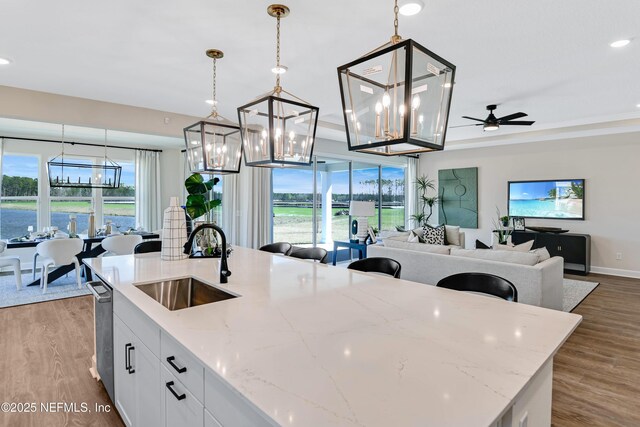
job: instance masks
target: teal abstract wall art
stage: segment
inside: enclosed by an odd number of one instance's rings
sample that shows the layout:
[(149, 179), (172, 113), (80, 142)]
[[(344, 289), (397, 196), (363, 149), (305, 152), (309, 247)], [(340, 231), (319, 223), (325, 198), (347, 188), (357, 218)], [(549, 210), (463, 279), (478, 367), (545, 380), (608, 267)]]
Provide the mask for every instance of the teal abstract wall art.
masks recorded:
[(439, 217), (439, 222), (449, 225), (459, 226), (463, 228), (478, 228), (478, 167), (469, 168), (438, 170)]

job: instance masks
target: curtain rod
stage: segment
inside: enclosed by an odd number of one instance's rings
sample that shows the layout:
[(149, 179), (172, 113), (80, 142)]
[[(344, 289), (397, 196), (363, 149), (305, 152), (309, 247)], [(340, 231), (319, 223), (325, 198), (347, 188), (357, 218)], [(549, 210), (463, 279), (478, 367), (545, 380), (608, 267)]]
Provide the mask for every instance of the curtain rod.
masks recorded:
[[(58, 143), (62, 144), (62, 141), (58, 140), (41, 139), (20, 137), (6, 136), (0, 136), (0, 139), (9, 139), (27, 141), (39, 142)], [(162, 152), (162, 150), (156, 149), (136, 148), (117, 146), (107, 145), (107, 148), (111, 148), (129, 150), (133, 150), (155, 152)], [(64, 141), (65, 144), (87, 146), (92, 146), (97, 147), (104, 148), (104, 145), (90, 143), (86, 143), (69, 141)]]

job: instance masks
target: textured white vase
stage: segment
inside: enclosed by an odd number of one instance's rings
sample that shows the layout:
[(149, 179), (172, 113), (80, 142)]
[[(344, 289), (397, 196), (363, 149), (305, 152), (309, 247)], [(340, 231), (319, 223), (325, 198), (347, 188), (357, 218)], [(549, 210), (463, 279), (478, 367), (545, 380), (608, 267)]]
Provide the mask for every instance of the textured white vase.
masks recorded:
[(187, 259), (188, 255), (184, 253), (184, 245), (187, 241), (186, 219), (184, 210), (179, 206), (177, 197), (170, 197), (170, 206), (164, 211), (162, 236), (161, 259), (171, 261)]

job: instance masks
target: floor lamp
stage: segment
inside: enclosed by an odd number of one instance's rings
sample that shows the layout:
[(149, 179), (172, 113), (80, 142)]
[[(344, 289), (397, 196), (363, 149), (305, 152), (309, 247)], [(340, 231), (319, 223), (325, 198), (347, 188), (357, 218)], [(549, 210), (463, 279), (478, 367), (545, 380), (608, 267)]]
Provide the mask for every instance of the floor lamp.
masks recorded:
[(349, 215), (353, 218), (358, 218), (353, 220), (352, 225), (352, 233), (357, 223), (357, 229), (356, 236), (358, 241), (364, 243), (368, 235), (368, 217), (375, 216), (375, 202), (371, 201), (351, 201), (350, 206)]

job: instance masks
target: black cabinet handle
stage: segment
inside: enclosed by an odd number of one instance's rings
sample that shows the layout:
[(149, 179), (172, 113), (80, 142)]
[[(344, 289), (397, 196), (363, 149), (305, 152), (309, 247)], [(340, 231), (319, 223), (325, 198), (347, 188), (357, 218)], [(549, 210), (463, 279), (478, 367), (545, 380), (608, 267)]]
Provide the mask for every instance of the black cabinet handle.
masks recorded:
[(174, 396), (178, 401), (182, 400), (186, 398), (186, 394), (180, 394), (180, 395), (173, 389), (174, 381), (171, 381), (166, 383), (166, 386), (169, 390)]
[(180, 374), (186, 372), (188, 368), (184, 367), (180, 368), (173, 362), (175, 360), (175, 356), (171, 356), (166, 358), (167, 361), (171, 366), (175, 370)]
[(126, 345), (125, 343), (125, 360), (124, 358), (125, 365), (125, 369), (128, 370), (130, 369), (129, 360), (129, 353), (128, 348), (132, 345), (131, 343), (127, 343)]
[(126, 357), (125, 355), (126, 366), (125, 366), (129, 374), (131, 374), (135, 373), (135, 369), (131, 366), (131, 351), (135, 350), (135, 347), (130, 343), (125, 346)]

